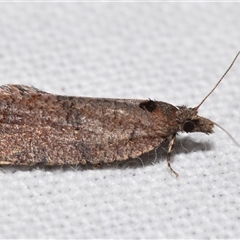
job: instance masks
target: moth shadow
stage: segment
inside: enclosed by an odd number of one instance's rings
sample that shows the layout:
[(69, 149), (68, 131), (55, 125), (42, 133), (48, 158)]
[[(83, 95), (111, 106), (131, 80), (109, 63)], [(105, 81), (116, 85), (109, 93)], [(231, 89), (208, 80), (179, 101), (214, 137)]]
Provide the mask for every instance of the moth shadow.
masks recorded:
[[(168, 141), (164, 142), (155, 149), (147, 153), (143, 154), (137, 158), (125, 160), (126, 161), (115, 161), (111, 163), (106, 163), (96, 166), (91, 164), (72, 166), (66, 165), (68, 166), (45, 166), (41, 164), (33, 166), (0, 166), (0, 169), (4, 172), (29, 171), (35, 170), (52, 171), (78, 171), (98, 169), (120, 169), (139, 168), (155, 164), (161, 161), (165, 161), (167, 158), (168, 145)], [(174, 149), (171, 155), (171, 161), (174, 161), (174, 155), (179, 154), (186, 154), (186, 158), (188, 153), (193, 152), (203, 151), (207, 151), (212, 150), (213, 144), (205, 141), (197, 142), (187, 135), (183, 137), (178, 137), (175, 143)]]
[[(120, 169), (137, 168), (152, 165), (153, 165), (162, 161), (165, 161), (167, 158), (168, 144), (170, 143), (167, 141), (163, 143), (160, 146), (153, 150), (147, 153), (143, 154), (137, 158), (131, 159), (129, 159), (125, 161), (119, 162), (114, 162), (101, 167), (103, 168), (122, 168)], [(178, 137), (175, 143), (173, 151), (171, 154), (171, 160), (173, 163), (174, 159), (174, 155), (182, 154), (186, 154), (186, 158), (187, 158), (187, 154), (191, 152), (208, 151), (212, 149), (213, 147), (213, 143), (206, 141), (202, 141), (198, 142), (190, 137), (189, 136), (186, 136), (182, 137)]]

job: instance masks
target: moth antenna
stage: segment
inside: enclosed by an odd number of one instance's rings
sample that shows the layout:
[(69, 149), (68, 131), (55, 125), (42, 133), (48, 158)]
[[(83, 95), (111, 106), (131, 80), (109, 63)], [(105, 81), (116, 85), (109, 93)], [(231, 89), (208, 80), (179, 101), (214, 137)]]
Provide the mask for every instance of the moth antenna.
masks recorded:
[(235, 144), (239, 147), (240, 147), (240, 145), (229, 132), (219, 125), (217, 123), (213, 122), (215, 126), (216, 125), (218, 127), (228, 135)]
[[(232, 67), (238, 57), (240, 53), (240, 51), (239, 51), (228, 68), (217, 83), (214, 87), (207, 95), (200, 103), (198, 106), (194, 107), (194, 109), (199, 109), (199, 108), (212, 93), (217, 87), (229, 71)], [(219, 126), (221, 128), (218, 124), (217, 126)], [(225, 129), (224, 131), (226, 132)]]

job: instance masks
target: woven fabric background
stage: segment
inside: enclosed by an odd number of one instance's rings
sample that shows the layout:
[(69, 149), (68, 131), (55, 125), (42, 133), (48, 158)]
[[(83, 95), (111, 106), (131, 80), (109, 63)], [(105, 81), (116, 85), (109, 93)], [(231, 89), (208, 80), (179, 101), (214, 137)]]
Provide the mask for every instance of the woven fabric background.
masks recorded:
[[(0, 85), (14, 83), (32, 85), (42, 90), (56, 94), (99, 97), (152, 99), (165, 101), (175, 105), (183, 105), (196, 106), (214, 86), (240, 49), (240, 3), (102, 3), (0, 3)], [(171, 238), (240, 238), (240, 148), (222, 131), (216, 127), (213, 135), (197, 134), (179, 134), (172, 160), (172, 167), (180, 174), (177, 179), (170, 173), (165, 161), (166, 155), (162, 147), (144, 158), (101, 169), (83, 171), (79, 168), (34, 168), (4, 167), (0, 169), (0, 238)], [(225, 128), (240, 142), (240, 115), (239, 110), (240, 94), (240, 58), (221, 84), (200, 109), (200, 115), (211, 119)]]

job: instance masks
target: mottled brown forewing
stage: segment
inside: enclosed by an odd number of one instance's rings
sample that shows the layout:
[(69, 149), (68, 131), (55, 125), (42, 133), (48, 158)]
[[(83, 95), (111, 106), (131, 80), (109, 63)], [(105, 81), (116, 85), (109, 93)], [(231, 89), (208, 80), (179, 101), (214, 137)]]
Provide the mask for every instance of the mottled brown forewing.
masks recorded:
[(134, 158), (159, 146), (162, 141), (178, 131), (178, 126), (175, 120), (175, 115), (177, 108), (167, 103), (148, 100), (105, 99), (61, 96), (49, 94), (32, 87), (17, 85), (8, 85), (0, 87), (0, 131), (1, 135), (0, 144), (0, 165), (11, 165), (15, 164), (24, 165), (33, 165), (39, 163), (47, 165), (61, 165), (68, 164), (72, 165), (89, 163), (94, 164), (125, 160), (129, 158)]

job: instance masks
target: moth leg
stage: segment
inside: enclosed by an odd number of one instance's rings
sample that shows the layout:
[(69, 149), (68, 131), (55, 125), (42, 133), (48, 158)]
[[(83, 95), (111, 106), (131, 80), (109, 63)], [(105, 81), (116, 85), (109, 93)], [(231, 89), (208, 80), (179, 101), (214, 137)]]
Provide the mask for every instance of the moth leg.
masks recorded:
[(170, 159), (173, 148), (175, 143), (176, 137), (176, 135), (173, 135), (170, 141), (168, 146), (167, 159), (167, 164), (172, 173), (175, 174), (176, 177), (178, 177), (178, 173), (173, 170), (171, 166)]

